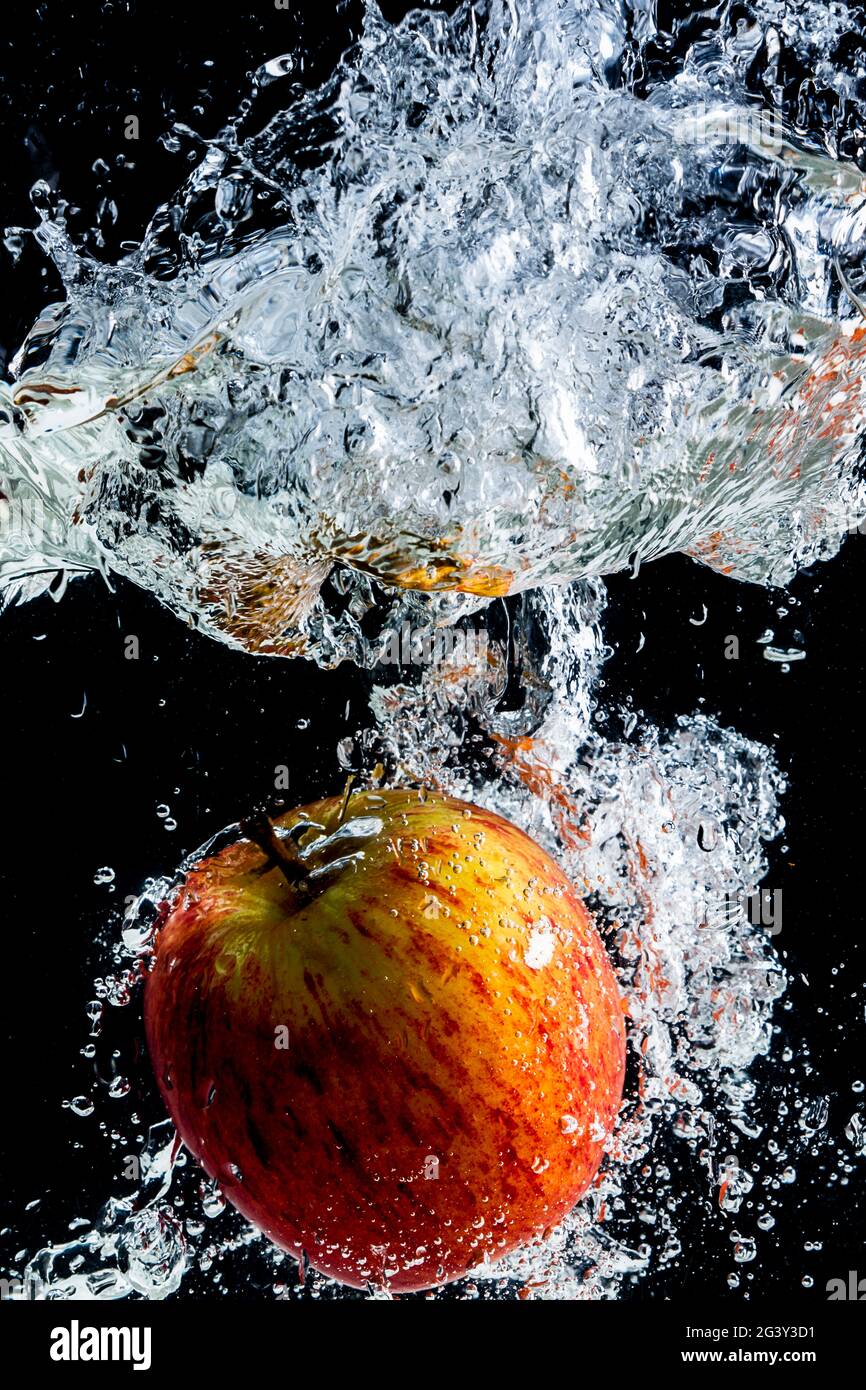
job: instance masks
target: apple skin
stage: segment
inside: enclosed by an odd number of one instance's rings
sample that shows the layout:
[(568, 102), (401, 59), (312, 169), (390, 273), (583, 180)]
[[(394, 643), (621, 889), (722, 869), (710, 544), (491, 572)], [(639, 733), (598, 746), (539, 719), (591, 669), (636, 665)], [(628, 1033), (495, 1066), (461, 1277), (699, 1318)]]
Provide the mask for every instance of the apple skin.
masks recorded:
[[(364, 855), (335, 873), (324, 891), (305, 904), (259, 846), (243, 839), (194, 867), (165, 913), (145, 989), (145, 1030), (158, 1084), (181, 1138), (233, 1205), (277, 1244), (343, 1284), (403, 1291), (437, 1287), (542, 1235), (565, 1217), (594, 1178), (621, 1101), (625, 1052), (622, 1002), (601, 939), (569, 881), (546, 853), (518, 828), (491, 812), (439, 794), (395, 790), (354, 794), (341, 833), (375, 817), (374, 830), (346, 846)], [(308, 819), (333, 832), (341, 822), (342, 797), (294, 810), (273, 823), (278, 833)]]

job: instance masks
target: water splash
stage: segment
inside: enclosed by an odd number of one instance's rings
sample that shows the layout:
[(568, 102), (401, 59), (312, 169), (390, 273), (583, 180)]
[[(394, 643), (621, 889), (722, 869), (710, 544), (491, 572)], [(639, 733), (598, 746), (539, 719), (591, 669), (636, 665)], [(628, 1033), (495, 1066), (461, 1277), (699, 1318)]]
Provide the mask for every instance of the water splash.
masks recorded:
[[(661, 65), (654, 6), (580, 0), (489, 0), (454, 14), (416, 12), (395, 28), (368, 4), (362, 37), (327, 84), (312, 93), (295, 84), (289, 62), (265, 65), (253, 87), (285, 83), (285, 108), (257, 129), (254, 99), (213, 139), (177, 200), (156, 213), (140, 248), (109, 267), (77, 253), (66, 231), (62, 201), (40, 186), (36, 238), (62, 274), (67, 300), (45, 311), (14, 361), (17, 379), (0, 401), (0, 486), (5, 498), (2, 574), (8, 595), (28, 596), (62, 569), (108, 568), (128, 576), (215, 637), (258, 651), (317, 655), (318, 591), (334, 565), (404, 588), (493, 594), (620, 569), (678, 549), (739, 578), (781, 584), (801, 565), (829, 555), (866, 513), (858, 466), (864, 416), (862, 283), (866, 197), (851, 135), (858, 106), (856, 64), (842, 42), (852, 23), (837, 6), (773, 4), (744, 19), (724, 4), (699, 43), (681, 43)], [(806, 83), (793, 107), (780, 68), (794, 60), (844, 94), (817, 136)]]
[(111, 1300), (137, 1296), (160, 1301), (179, 1289), (187, 1264), (187, 1242), (178, 1219), (164, 1199), (169, 1189), (176, 1148), (173, 1128), (169, 1120), (151, 1128), (146, 1146), (138, 1159), (142, 1182), (135, 1196), (124, 1199), (110, 1198), (96, 1223), (73, 1240), (41, 1250), (26, 1266), (21, 1296), (29, 1300)]

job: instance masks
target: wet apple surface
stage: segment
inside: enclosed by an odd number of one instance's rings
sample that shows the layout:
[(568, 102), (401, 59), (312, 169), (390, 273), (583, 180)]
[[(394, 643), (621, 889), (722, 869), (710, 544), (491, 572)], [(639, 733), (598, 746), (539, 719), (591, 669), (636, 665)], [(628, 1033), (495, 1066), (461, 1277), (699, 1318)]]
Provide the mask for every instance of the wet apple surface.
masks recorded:
[(342, 1283), (412, 1291), (441, 1284), (542, 1235), (566, 1216), (597, 1173), (620, 1104), (624, 1069), (623, 1007), (601, 939), (573, 888), (549, 856), (522, 831), (492, 812), (440, 795), (399, 789), (320, 801), (260, 826), (194, 867), (166, 909), (146, 987), (145, 1016), (150, 1054), (164, 1099), (184, 1142), (236, 1207), (278, 1244)]

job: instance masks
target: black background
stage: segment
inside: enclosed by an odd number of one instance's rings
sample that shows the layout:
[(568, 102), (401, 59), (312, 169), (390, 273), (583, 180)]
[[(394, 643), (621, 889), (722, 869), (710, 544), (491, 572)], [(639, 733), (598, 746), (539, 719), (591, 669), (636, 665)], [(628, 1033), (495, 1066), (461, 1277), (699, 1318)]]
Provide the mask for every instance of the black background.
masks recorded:
[[(133, 586), (93, 578), (74, 583), (59, 603), (47, 597), (0, 616), (3, 667), (2, 952), (3, 1124), (0, 1182), (8, 1226), (3, 1260), (18, 1269), (17, 1251), (49, 1236), (59, 1240), (73, 1216), (91, 1217), (118, 1178), (103, 1163), (92, 1125), (62, 1108), (62, 1100), (90, 1089), (85, 1006), (106, 952), (95, 945), (114, 907), (151, 875), (173, 871), (181, 857), (272, 789), (275, 765), (289, 764), (296, 801), (340, 785), (336, 740), (363, 724), (367, 677), (347, 666), (328, 674), (306, 663), (271, 661), (234, 653), (189, 631)], [(794, 1061), (774, 1064), (763, 1110), (770, 1124), (789, 1084), (801, 1091), (804, 1051), (815, 1069), (806, 1086), (831, 1098), (828, 1130), (837, 1140), (861, 1098), (850, 1089), (866, 1072), (862, 946), (863, 676), (865, 546), (854, 537), (835, 561), (799, 578), (786, 595), (737, 584), (677, 556), (611, 582), (605, 698), (628, 699), (664, 727), (698, 707), (775, 748), (792, 784), (784, 804), (789, 828), (774, 848), (767, 886), (784, 890), (784, 927), (776, 943), (793, 977), (790, 1010), (776, 1015)], [(209, 7), (48, 2), (18, 11), (16, 33), (1, 36), (2, 223), (33, 226), (28, 190), (38, 177), (53, 181), (87, 228), (103, 196), (115, 198), (120, 215), (95, 253), (111, 258), (124, 240), (139, 241), (155, 205), (180, 185), (188, 165), (157, 141), (175, 117), (208, 134), (217, 131), (249, 89), (247, 74), (267, 59), (307, 44), (309, 77), (325, 74), (357, 23), (358, 7), (308, 6), (285, 12), (265, 3), (230, 11)], [(855, 1160), (847, 1187), (826, 1181), (837, 1150), (830, 1144), (815, 1159), (804, 1153), (775, 1230), (761, 1240), (761, 1257), (733, 1293), (724, 1282), (733, 1265), (726, 1231), (707, 1219), (701, 1183), (679, 1261), (626, 1291), (630, 1297), (786, 1298), (823, 1301), (826, 1281), (866, 1267), (862, 1243), (865, 1160)], [(17, 264), (0, 248), (0, 353), (10, 356), (42, 305), (59, 293), (54, 273), (31, 244)], [(808, 656), (786, 673), (766, 661), (757, 639), (770, 626), (784, 647), (800, 629)], [(144, 1120), (161, 1116), (144, 1058), (130, 1072)], [(119, 1011), (120, 1046), (134, 1051), (135, 1009)], [(125, 142), (122, 121), (130, 111), (140, 115), (141, 139)], [(115, 869), (115, 892), (92, 881), (102, 864)], [(140, 660), (124, 659), (124, 638), (138, 636)], [(740, 660), (724, 659), (727, 635), (740, 638)], [(155, 811), (164, 802), (178, 826), (171, 832)], [(111, 1122), (111, 1101), (102, 1103), (96, 1121)]]

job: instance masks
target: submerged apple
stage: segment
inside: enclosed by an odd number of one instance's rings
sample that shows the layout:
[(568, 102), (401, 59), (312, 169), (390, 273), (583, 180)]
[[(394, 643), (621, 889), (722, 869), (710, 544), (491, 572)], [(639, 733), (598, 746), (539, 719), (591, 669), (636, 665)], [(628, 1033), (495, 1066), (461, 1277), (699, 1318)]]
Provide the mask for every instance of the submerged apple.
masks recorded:
[(161, 1091), (184, 1142), (234, 1205), (275, 1242), (342, 1283), (412, 1290), (438, 1286), (541, 1235), (566, 1215), (593, 1179), (620, 1103), (625, 1063), (622, 1005), (601, 940), (570, 883), (542, 848), (500, 816), (445, 796), (392, 789), (321, 801), (269, 822), (260, 816), (239, 841), (204, 860), (187, 875), (159, 930), (144, 1006), (149, 1049)]

